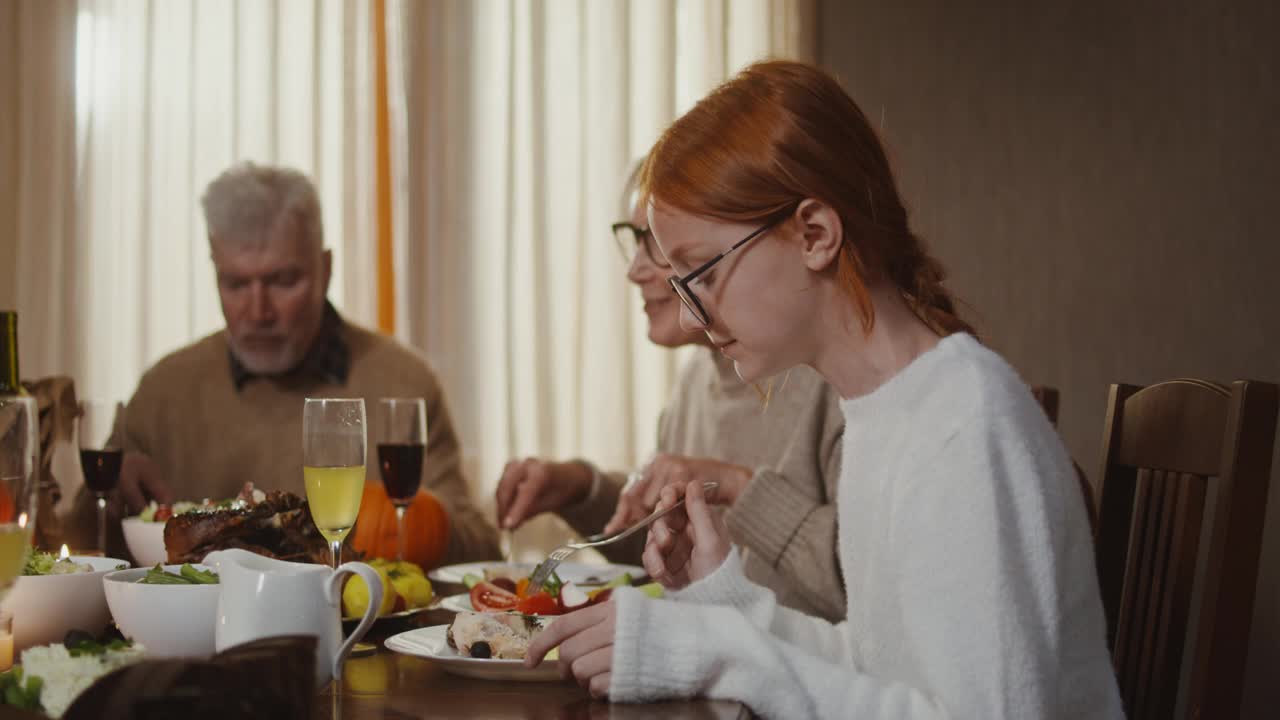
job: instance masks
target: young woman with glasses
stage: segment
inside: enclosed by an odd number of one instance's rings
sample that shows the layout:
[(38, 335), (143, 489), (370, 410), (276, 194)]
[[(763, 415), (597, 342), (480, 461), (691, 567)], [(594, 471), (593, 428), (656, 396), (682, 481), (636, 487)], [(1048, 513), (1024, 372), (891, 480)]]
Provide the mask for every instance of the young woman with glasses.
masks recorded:
[[(775, 718), (1110, 718), (1123, 716), (1109, 657), (1085, 510), (1066, 450), (1025, 385), (1002, 359), (973, 339), (942, 282), (942, 269), (911, 230), (882, 145), (859, 108), (830, 76), (807, 64), (771, 62), (752, 66), (713, 92), (667, 130), (651, 152), (642, 179), (653, 232), (675, 272), (671, 284), (682, 300), (682, 325), (703, 331), (749, 382), (799, 364), (813, 367), (837, 389), (846, 423), (838, 502), (839, 554), (848, 600), (846, 621), (835, 624), (778, 606), (774, 594), (743, 576), (740, 555), (696, 484), (689, 486), (686, 506), (655, 524), (643, 556), (649, 573), (677, 591), (659, 601), (625, 589), (610, 602), (559, 618), (530, 647), (530, 664), (558, 644), (561, 668), (596, 693), (627, 702), (696, 695), (742, 700), (758, 715)], [(677, 493), (667, 488), (660, 506), (673, 504)]]
[[(613, 224), (614, 234), (627, 265), (626, 276), (642, 296), (650, 341), (665, 347), (700, 344), (681, 371), (677, 385), (658, 423), (657, 454), (646, 466), (630, 474), (601, 471), (587, 461), (555, 462), (534, 457), (508, 462), (496, 493), (499, 527), (513, 528), (540, 512), (556, 512), (584, 535), (623, 528), (652, 511), (664, 486), (716, 480), (720, 486), (712, 501), (727, 508), (724, 516), (734, 540), (742, 546), (747, 576), (777, 591), (782, 603), (831, 620), (844, 617), (845, 600), (836, 556), (834, 491), (839, 472), (840, 438), (843, 420), (834, 391), (813, 371), (804, 367), (778, 377), (767, 402), (735, 373), (732, 360), (713, 348), (704, 333), (680, 327), (680, 302), (667, 281), (673, 271), (652, 238), (644, 208), (636, 203), (637, 166), (623, 194), (629, 220)], [(614, 562), (640, 563), (645, 539), (641, 533), (632, 544), (603, 548)]]

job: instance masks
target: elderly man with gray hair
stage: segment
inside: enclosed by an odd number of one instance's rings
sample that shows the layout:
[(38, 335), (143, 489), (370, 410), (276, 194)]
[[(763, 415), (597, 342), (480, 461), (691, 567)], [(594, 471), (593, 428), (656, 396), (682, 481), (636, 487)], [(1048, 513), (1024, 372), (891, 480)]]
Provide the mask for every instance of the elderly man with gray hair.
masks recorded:
[(441, 500), (449, 517), (450, 534), (445, 563), (498, 557), (496, 531), (474, 505), (461, 472), (459, 446), (439, 382), (425, 360), (395, 341), (344, 320), (326, 298), (333, 258), (324, 245), (320, 205), (314, 185), (296, 170), (243, 163), (226, 170), (209, 185), (202, 199), (225, 328), (163, 358), (144, 374), (118, 425), (117, 434), (126, 453), (117, 499), (134, 513), (152, 499), (163, 502), (234, 497), (249, 480), (263, 490), (286, 490), (303, 495), (302, 412), (305, 397), (364, 397), (369, 408), (369, 441), (374, 440), (374, 404), (382, 397), (425, 397), (429, 433), (423, 484)]

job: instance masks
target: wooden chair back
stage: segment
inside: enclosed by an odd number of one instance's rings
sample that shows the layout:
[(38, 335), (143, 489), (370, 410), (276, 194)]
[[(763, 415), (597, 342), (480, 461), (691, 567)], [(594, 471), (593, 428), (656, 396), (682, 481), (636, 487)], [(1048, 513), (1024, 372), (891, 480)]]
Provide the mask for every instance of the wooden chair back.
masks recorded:
[[(1229, 387), (1197, 380), (1176, 380), (1149, 386), (1112, 385), (1105, 426), (1096, 557), (1110, 646), (1127, 715), (1132, 720), (1173, 717), (1185, 668), (1186, 718), (1237, 718), (1249, 635), (1277, 419), (1277, 387), (1267, 383), (1240, 380)], [(1200, 536), (1207, 512), (1211, 526), (1205, 563), (1197, 570)], [(1205, 504), (1211, 482), (1216, 493), (1212, 503)], [(1202, 599), (1193, 609), (1193, 589)]]

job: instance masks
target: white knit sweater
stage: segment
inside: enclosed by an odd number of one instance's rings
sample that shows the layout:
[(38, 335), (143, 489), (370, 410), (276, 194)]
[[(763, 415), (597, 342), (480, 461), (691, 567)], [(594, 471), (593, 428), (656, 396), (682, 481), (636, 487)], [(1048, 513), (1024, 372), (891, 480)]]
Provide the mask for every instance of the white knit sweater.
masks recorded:
[(610, 696), (621, 702), (697, 695), (742, 700), (756, 713), (769, 718), (1047, 718), (1078, 719), (1122, 717), (1121, 705), (1110, 662), (1085, 510), (1066, 450), (1024, 384), (1004, 361), (967, 335), (951, 335), (868, 396), (842, 401), (846, 424), (838, 503), (839, 550), (847, 594), (847, 620), (836, 625), (778, 606), (771, 592), (745, 579), (736, 549), (716, 572), (666, 600), (653, 601), (634, 591), (617, 592), (618, 611)]

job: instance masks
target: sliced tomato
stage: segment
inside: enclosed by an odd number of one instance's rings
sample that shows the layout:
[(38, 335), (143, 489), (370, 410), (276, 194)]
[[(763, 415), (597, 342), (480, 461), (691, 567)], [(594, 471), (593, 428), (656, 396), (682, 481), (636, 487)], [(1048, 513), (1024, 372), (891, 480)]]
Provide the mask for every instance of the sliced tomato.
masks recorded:
[(172, 510), (171, 506), (162, 504), (158, 506), (153, 518), (154, 522), (161, 522), (166, 521), (172, 517)]
[(555, 615), (562, 614), (563, 610), (556, 599), (545, 591), (540, 591), (520, 600), (516, 607), (517, 612), (527, 615)]
[(472, 587), (470, 594), (470, 600), (473, 607), (478, 611), (505, 611), (515, 609), (520, 600), (515, 594), (494, 585), (486, 581), (481, 581)]

